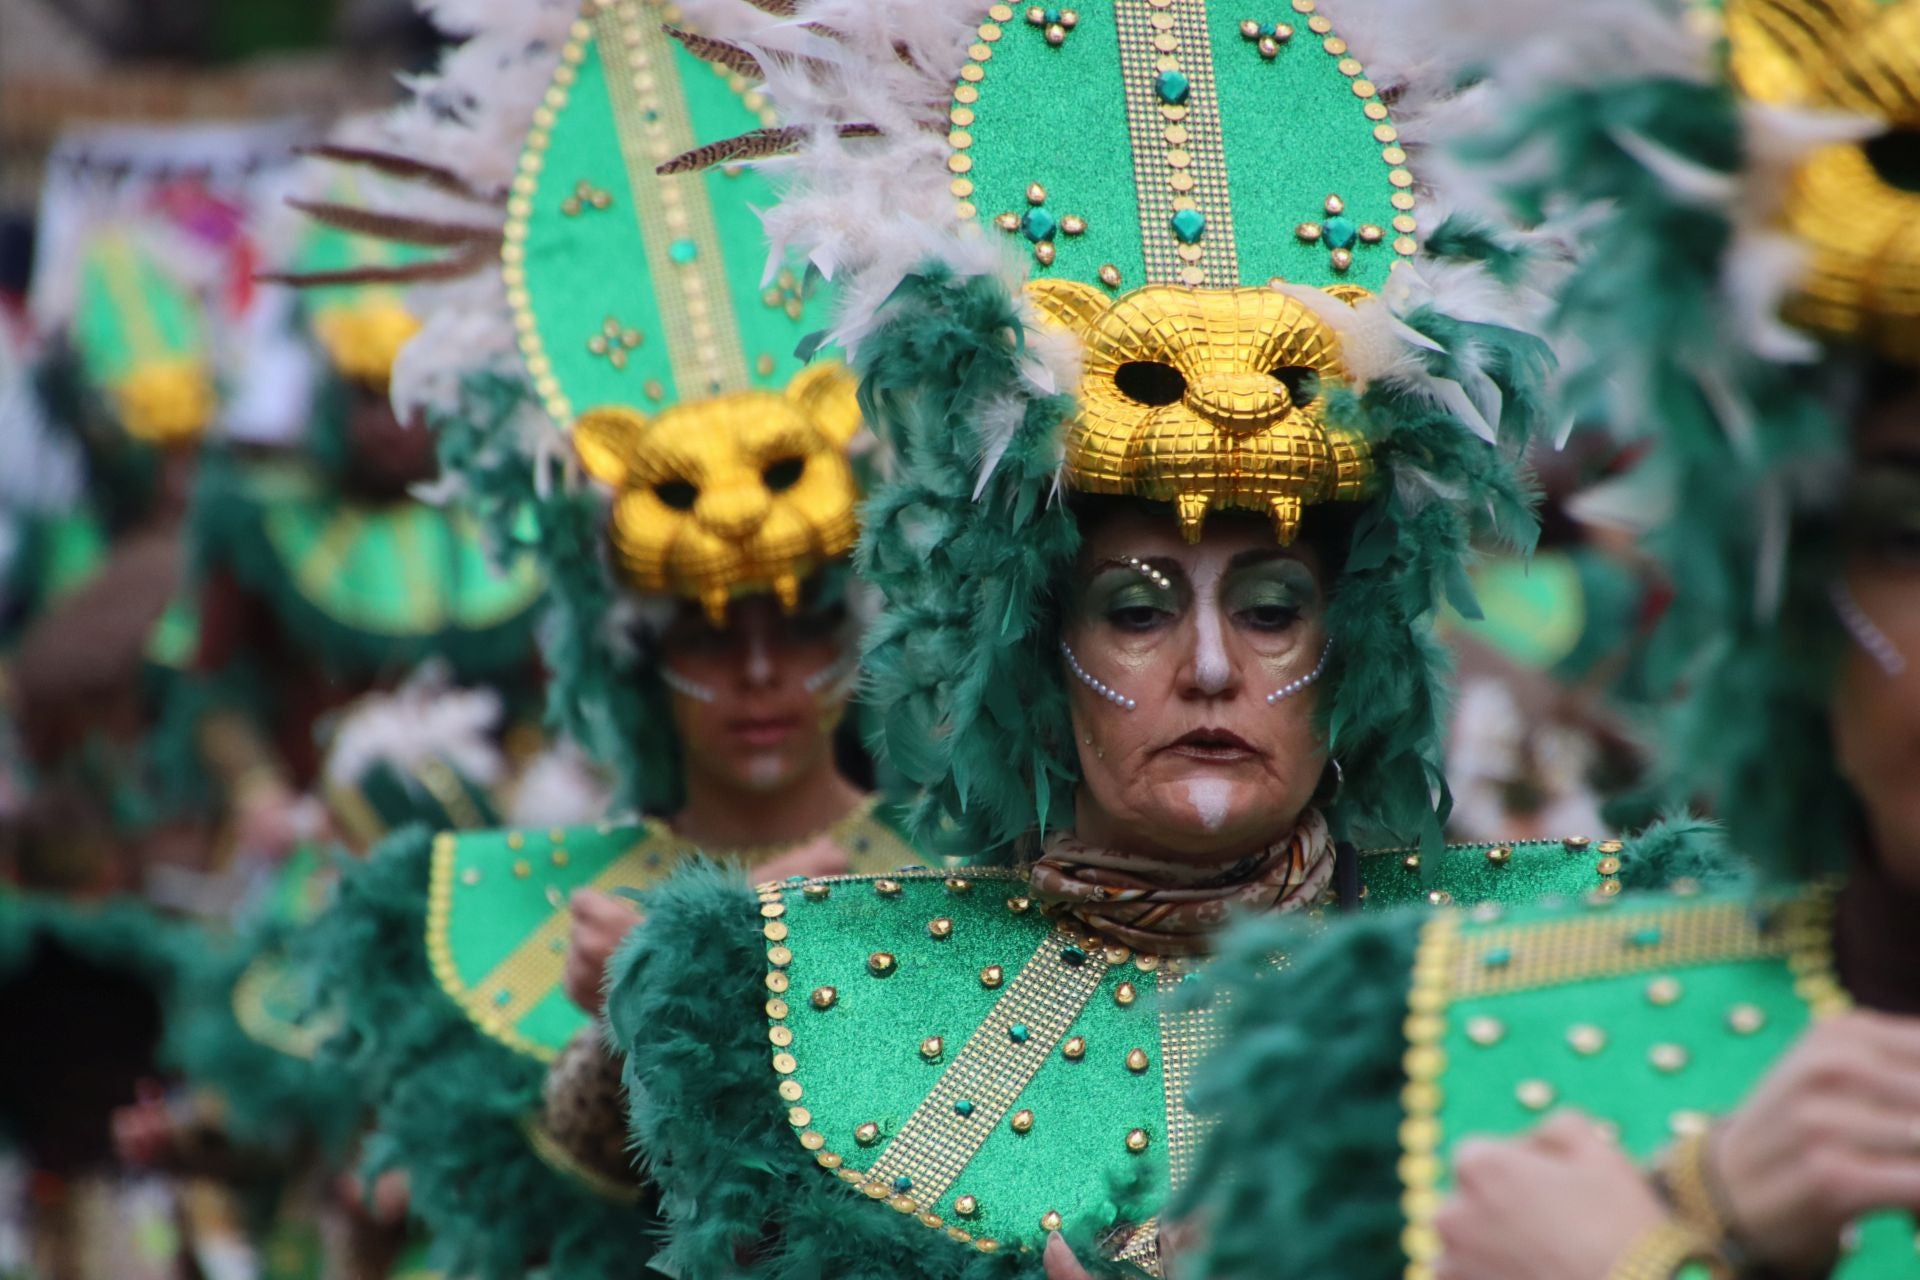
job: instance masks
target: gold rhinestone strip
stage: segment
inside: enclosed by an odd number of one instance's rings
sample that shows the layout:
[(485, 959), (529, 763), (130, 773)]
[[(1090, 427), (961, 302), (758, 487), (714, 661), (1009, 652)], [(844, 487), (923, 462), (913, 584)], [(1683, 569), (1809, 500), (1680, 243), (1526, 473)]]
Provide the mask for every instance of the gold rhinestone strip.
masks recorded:
[[(1205, 0), (1121, 0), (1114, 9), (1133, 155), (1147, 281), (1233, 287), (1239, 275)], [(1185, 244), (1173, 233), (1172, 218), (1182, 208), (1195, 208), (1206, 217), (1204, 233), (1195, 244)], [(1164, 103), (1157, 86), (1163, 71), (1185, 74), (1190, 91), (1184, 104)]]
[[(1097, 950), (1076, 967), (1061, 959), (1062, 949), (1079, 945), (1071, 933), (1057, 929), (1046, 936), (935, 1084), (867, 1171), (869, 1179), (887, 1185), (902, 1174), (911, 1179), (911, 1196), (921, 1205), (931, 1206), (951, 1187), (1098, 990), (1110, 966)], [(1014, 1024), (1024, 1024), (1029, 1032), (1025, 1043), (1015, 1043), (1008, 1034)], [(972, 1115), (956, 1116), (952, 1104), (963, 1098), (974, 1103)]]
[(1220, 1020), (1229, 998), (1220, 994), (1209, 1006), (1189, 1011), (1176, 1008), (1174, 992), (1185, 976), (1162, 970), (1157, 976), (1157, 981), (1170, 1192), (1182, 1188), (1190, 1175), (1195, 1155), (1217, 1121), (1191, 1113), (1186, 1104), (1186, 1095), (1202, 1060), (1217, 1048), (1225, 1036)]
[[(747, 372), (704, 175), (660, 178), (656, 167), (696, 145), (684, 92), (674, 61), (673, 43), (656, 16), (637, 0), (601, 1), (592, 13), (595, 41), (608, 83), (622, 153), (634, 198), (634, 211), (663, 321), (680, 398), (689, 399), (748, 389)], [(693, 260), (677, 264), (668, 252), (674, 240), (693, 244)]]
[(1403, 1067), (1407, 1082), (1403, 1088), (1403, 1117), (1400, 1128), (1403, 1227), (1402, 1246), (1407, 1259), (1406, 1280), (1431, 1280), (1440, 1245), (1432, 1223), (1439, 1195), (1442, 1124), (1440, 1117), (1446, 1061), (1444, 1046), (1449, 987), (1459, 940), (1459, 915), (1450, 909), (1437, 914), (1422, 925), (1409, 992)]
[[(483, 1031), (512, 1049), (547, 1063), (555, 1059), (557, 1052), (523, 1036), (516, 1024), (560, 985), (564, 972), (565, 949), (572, 918), (563, 898), (550, 916), (531, 932), (478, 983), (468, 988), (454, 961), (449, 933), (452, 916), (458, 841), (451, 833), (436, 836), (432, 854), (426, 943), (430, 964), (439, 985)], [(627, 850), (583, 886), (603, 892), (646, 883), (650, 876), (643, 854), (654, 841), (648, 837)], [(683, 845), (673, 857), (686, 853)]]
[[(1186, 1105), (1186, 1096), (1200, 1062), (1225, 1039), (1220, 1020), (1228, 999), (1222, 994), (1207, 1008), (1183, 1012), (1174, 1006), (1174, 993), (1185, 975), (1162, 969), (1156, 976), (1160, 1037), (1169, 1194), (1185, 1186), (1200, 1146), (1217, 1125), (1217, 1119), (1193, 1114)], [(1134, 1228), (1114, 1260), (1135, 1265), (1154, 1277), (1163, 1273), (1159, 1250), (1159, 1217), (1154, 1217)]]
[[(1763, 930), (1746, 901), (1705, 903), (1690, 910), (1655, 909), (1641, 911), (1602, 909), (1580, 916), (1477, 931), (1458, 948), (1451, 988), (1458, 999), (1713, 961), (1730, 961), (1784, 955), (1787, 939), (1778, 930)], [(1634, 935), (1657, 929), (1657, 940), (1638, 943)]]

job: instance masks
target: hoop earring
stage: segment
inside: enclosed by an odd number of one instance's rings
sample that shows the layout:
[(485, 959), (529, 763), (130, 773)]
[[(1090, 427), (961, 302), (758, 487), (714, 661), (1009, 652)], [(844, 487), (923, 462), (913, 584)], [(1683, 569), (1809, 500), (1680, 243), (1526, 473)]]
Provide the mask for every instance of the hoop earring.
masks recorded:
[(1330, 795), (1323, 797), (1319, 794), (1324, 788), (1325, 771), (1323, 770), (1320, 786), (1316, 788), (1315, 799), (1321, 807), (1331, 807), (1337, 804), (1344, 792), (1344, 770), (1338, 758), (1329, 757), (1327, 763), (1331, 768), (1336, 781)]

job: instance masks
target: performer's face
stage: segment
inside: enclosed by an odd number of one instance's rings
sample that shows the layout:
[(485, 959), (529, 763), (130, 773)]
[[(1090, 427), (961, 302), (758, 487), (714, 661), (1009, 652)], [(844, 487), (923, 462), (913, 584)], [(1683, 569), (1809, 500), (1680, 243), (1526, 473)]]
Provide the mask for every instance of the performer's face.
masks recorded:
[(734, 600), (724, 627), (711, 626), (699, 604), (685, 603), (663, 639), (662, 655), (668, 674), (673, 715), (688, 773), (733, 790), (776, 792), (831, 760), (831, 735), (844, 710), (851, 683), (844, 608), (786, 617), (772, 596), (761, 594)]
[(1131, 710), (1090, 686), (1061, 655), (1083, 781), (1078, 803), (1082, 836), (1102, 830), (1133, 846), (1210, 857), (1243, 854), (1289, 833), (1313, 794), (1327, 758), (1313, 724), (1317, 683), (1269, 702), (1269, 696), (1314, 673), (1326, 644), (1324, 592), (1318, 555), (1303, 543), (1282, 549), (1265, 520), (1212, 516), (1198, 545), (1185, 544), (1171, 515), (1142, 507), (1117, 511), (1093, 526), (1083, 546), (1062, 635), (1085, 674), (1134, 704)]
[(1856, 476), (1845, 510), (1852, 533), (1843, 579), (1852, 600), (1885, 644), (1878, 656), (1856, 638), (1843, 661), (1833, 709), (1833, 722), (1841, 769), (1863, 802), (1875, 848), (1887, 870), (1906, 885), (1920, 890), (1920, 387), (1869, 413), (1856, 434)]

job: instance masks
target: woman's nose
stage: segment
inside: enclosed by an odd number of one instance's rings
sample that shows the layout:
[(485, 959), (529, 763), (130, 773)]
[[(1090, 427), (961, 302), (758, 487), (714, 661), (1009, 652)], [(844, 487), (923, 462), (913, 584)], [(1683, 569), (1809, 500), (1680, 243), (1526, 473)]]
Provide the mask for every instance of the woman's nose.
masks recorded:
[(1240, 681), (1238, 665), (1230, 651), (1223, 619), (1217, 609), (1203, 606), (1195, 611), (1191, 627), (1190, 652), (1184, 665), (1188, 696), (1215, 698), (1228, 696), (1237, 691)]

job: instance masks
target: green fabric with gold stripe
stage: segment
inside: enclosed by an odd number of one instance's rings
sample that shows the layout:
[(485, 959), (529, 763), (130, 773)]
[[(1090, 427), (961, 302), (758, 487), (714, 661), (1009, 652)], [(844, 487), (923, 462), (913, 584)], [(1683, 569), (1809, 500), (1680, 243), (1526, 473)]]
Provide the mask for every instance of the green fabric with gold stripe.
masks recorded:
[[(769, 1097), (785, 1107), (797, 1141), (823, 1166), (821, 1177), (840, 1177), (875, 1200), (874, 1212), (898, 1211), (977, 1249), (1038, 1243), (1058, 1223), (1139, 1223), (1181, 1179), (1204, 1127), (1184, 1105), (1192, 1067), (1216, 1034), (1206, 1013), (1176, 1011), (1165, 998), (1190, 970), (1190, 961), (1137, 955), (1073, 933), (1032, 905), (1021, 870), (984, 868), (786, 882), (761, 887), (761, 928), (768, 949)], [(1578, 840), (1450, 847), (1431, 871), (1400, 850), (1361, 855), (1364, 902), (1370, 909), (1421, 900), (1473, 903), (1608, 895), (1632, 850)], [(1112, 1252), (1150, 1269), (1155, 1264), (1153, 1230), (1115, 1240)]]
[[(571, 1038), (588, 1025), (587, 1015), (568, 999), (561, 985), (570, 920), (568, 897), (580, 887), (610, 892), (648, 887), (701, 850), (657, 821), (550, 829), (545, 832), (502, 830), (443, 834), (436, 838), (431, 864), (426, 942), (434, 978), (481, 1030), (511, 1048), (547, 1063), (555, 1059)], [(869, 800), (828, 832), (846, 850), (851, 866), (860, 871), (892, 870), (918, 858)], [(733, 859), (750, 864), (781, 850), (738, 851)], [(715, 858), (728, 859), (727, 851), (713, 850)]]
[[(1526, 1131), (1552, 1108), (1574, 1107), (1616, 1126), (1623, 1148), (1642, 1160), (1736, 1107), (1813, 1020), (1848, 1005), (1831, 969), (1831, 898), (1813, 889), (1795, 897), (1757, 903), (1744, 895), (1638, 897), (1568, 906), (1446, 913), (1424, 925), (1409, 998), (1408, 1117), (1402, 1133), (1411, 1278), (1425, 1276), (1435, 1248), (1430, 1218), (1445, 1194), (1447, 1153), (1465, 1136), (1508, 1136)], [(1911, 1221), (1888, 1215), (1865, 1224), (1838, 1275), (1856, 1280), (1920, 1277), (1920, 1258)]]

